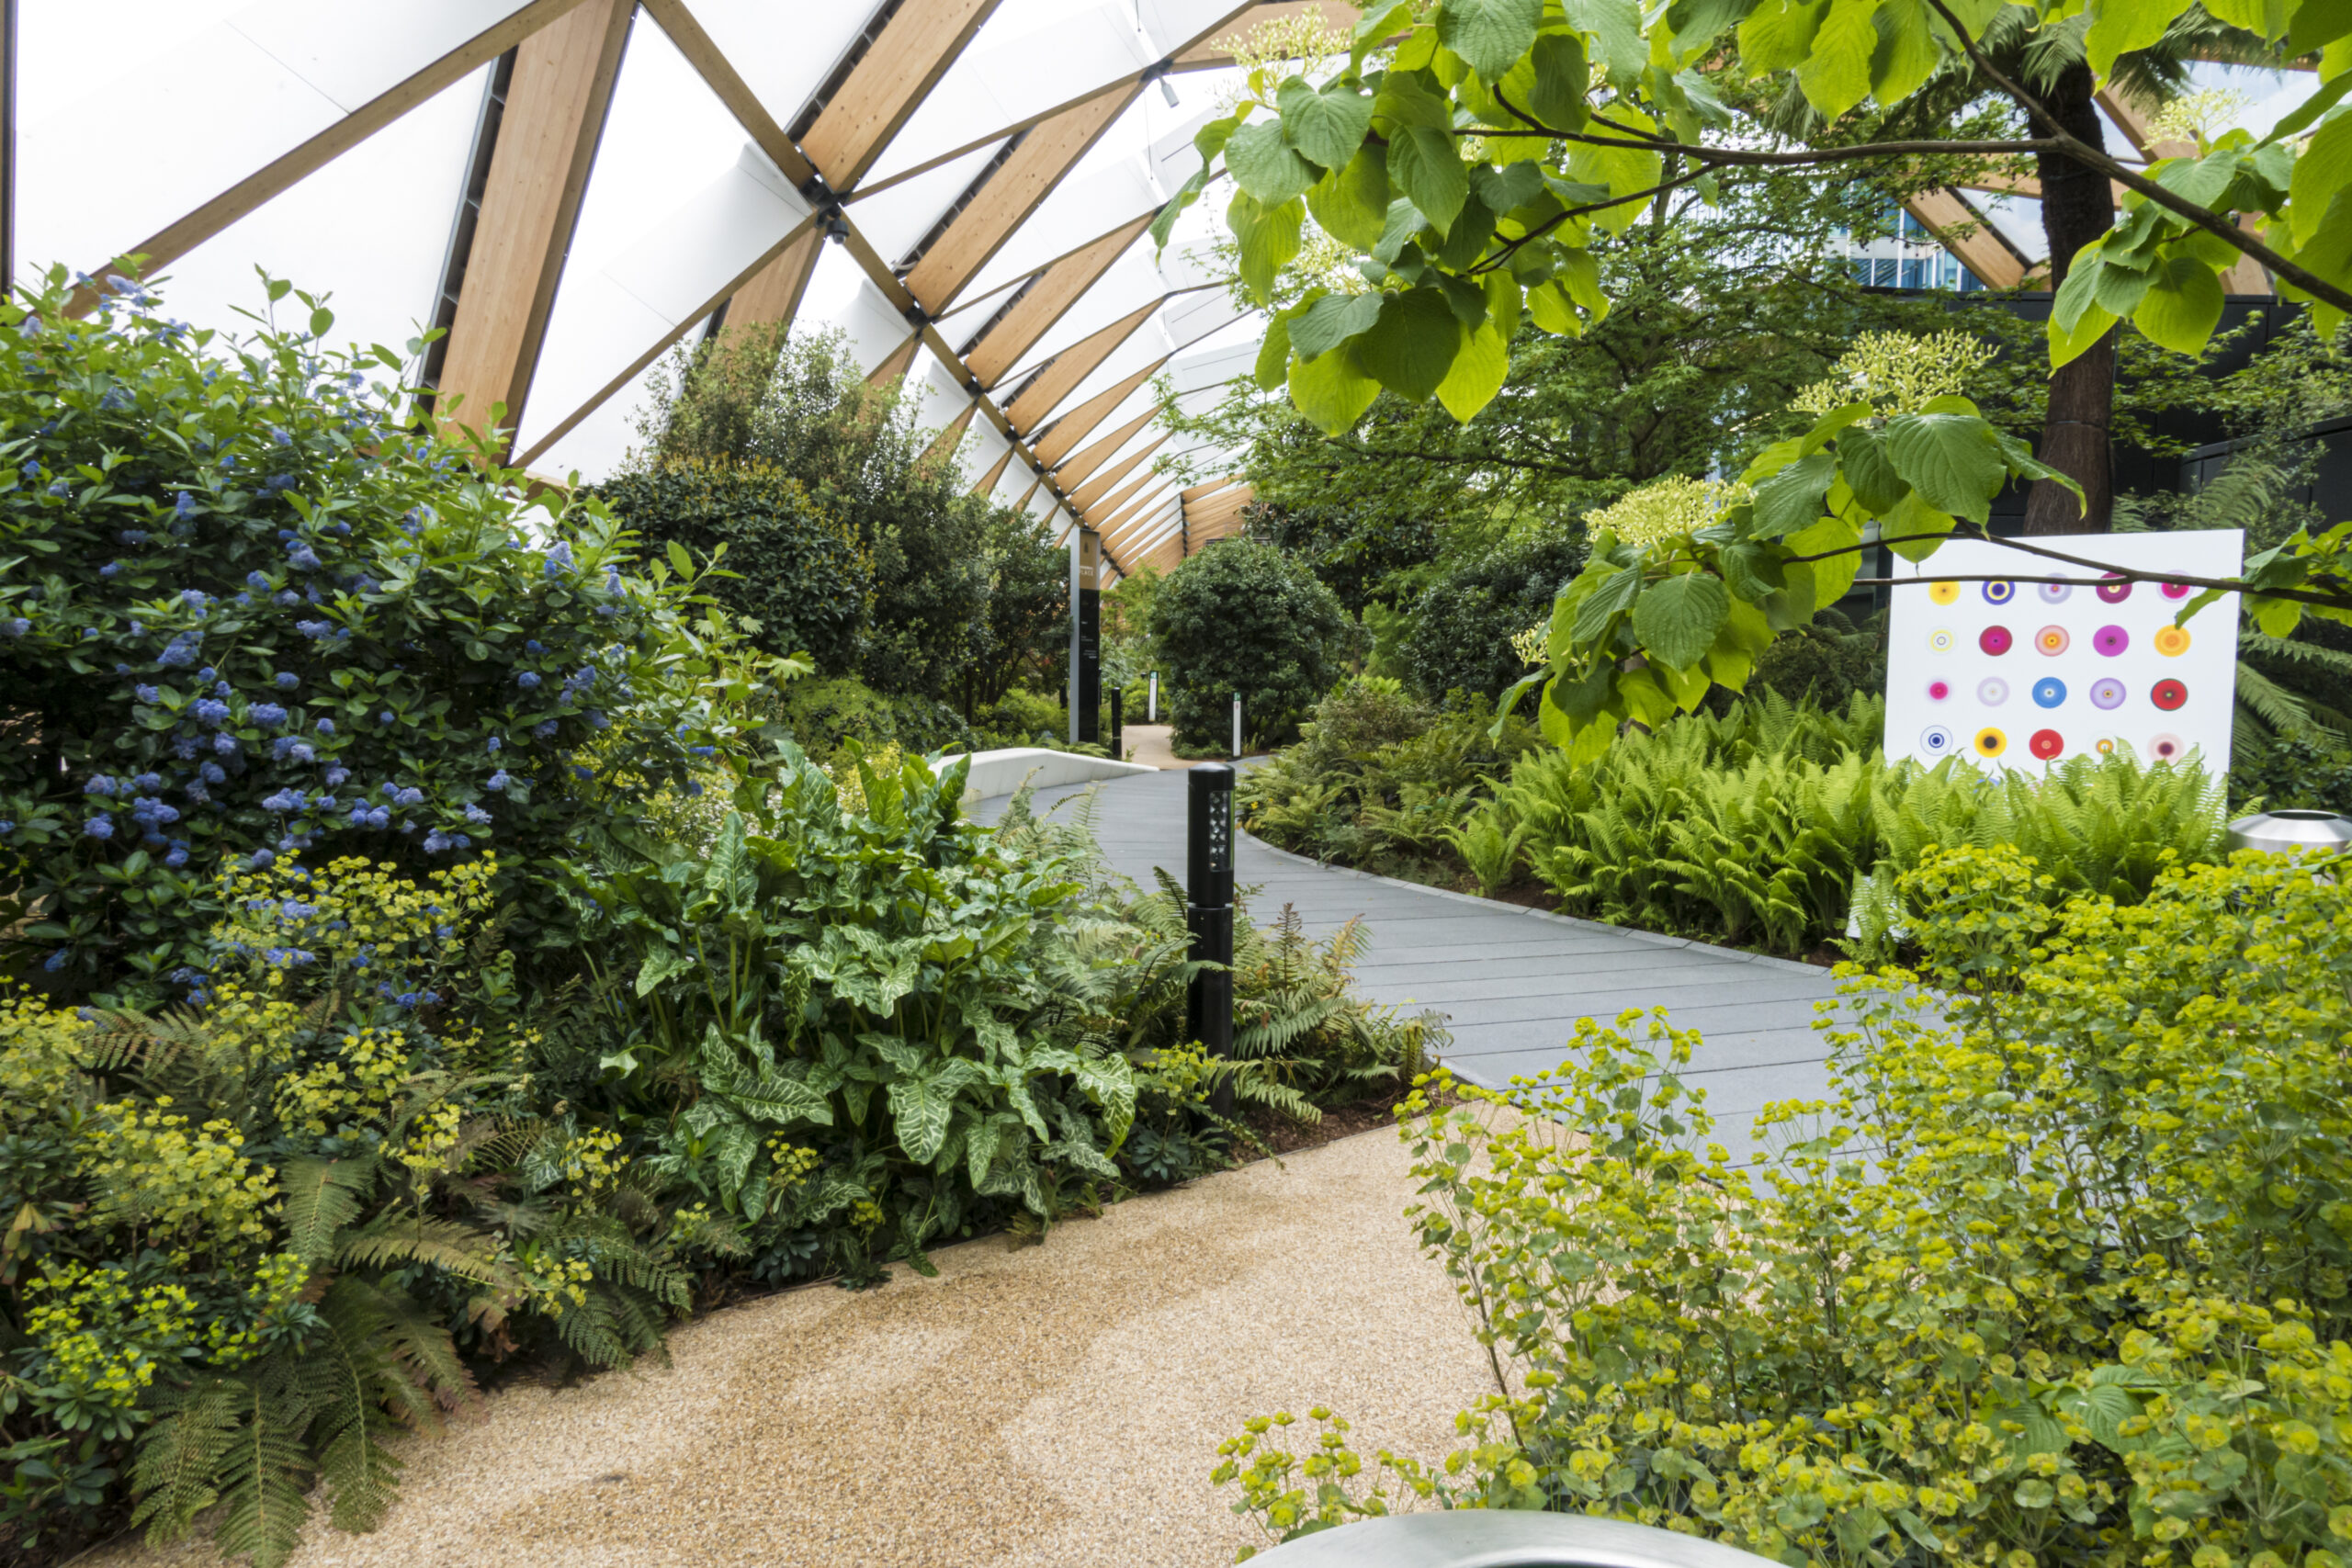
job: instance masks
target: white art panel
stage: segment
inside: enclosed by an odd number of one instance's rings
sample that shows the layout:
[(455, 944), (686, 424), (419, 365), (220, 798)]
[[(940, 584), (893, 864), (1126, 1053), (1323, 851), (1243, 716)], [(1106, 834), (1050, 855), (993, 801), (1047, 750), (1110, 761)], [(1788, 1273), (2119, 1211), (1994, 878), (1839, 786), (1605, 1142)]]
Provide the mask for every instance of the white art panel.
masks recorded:
[[(1928, 581), (1894, 589), (1891, 617), (1885, 750), (1890, 760), (1907, 756), (1929, 764), (1958, 753), (1989, 768), (2039, 771), (2054, 761), (2127, 749), (2144, 761), (2197, 758), (2211, 773), (2225, 773), (2230, 760), (2239, 596), (2226, 593), (2179, 626), (2174, 623), (2196, 593), (2179, 583), (2115, 581), (1984, 541), (1946, 543), (1922, 566), (1896, 561), (1896, 575)], [(2109, 535), (2049, 540), (2049, 546), (2131, 570), (2214, 579), (2236, 576), (2242, 564), (2243, 536), (2235, 530)], [(2065, 584), (2014, 581), (2011, 574), (2072, 578)]]

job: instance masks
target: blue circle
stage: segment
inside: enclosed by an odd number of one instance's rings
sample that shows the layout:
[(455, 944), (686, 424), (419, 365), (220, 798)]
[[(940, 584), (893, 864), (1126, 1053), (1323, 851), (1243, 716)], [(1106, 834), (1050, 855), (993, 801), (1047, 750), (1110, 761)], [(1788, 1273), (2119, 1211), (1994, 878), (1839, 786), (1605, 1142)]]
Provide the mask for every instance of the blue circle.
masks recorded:
[(2045, 677), (2036, 682), (2032, 690), (2033, 702), (2044, 708), (2056, 708), (2064, 704), (2067, 695), (2067, 689), (2064, 682), (2054, 677)]
[(1949, 753), (1955, 744), (1951, 732), (1941, 726), (1931, 727), (1924, 732), (1921, 738), (1921, 749), (1932, 755), (1943, 755)]
[(2007, 604), (2014, 597), (2016, 590), (2015, 582), (2005, 580), (1987, 581), (1982, 587), (1982, 594), (1985, 601), (1996, 605)]

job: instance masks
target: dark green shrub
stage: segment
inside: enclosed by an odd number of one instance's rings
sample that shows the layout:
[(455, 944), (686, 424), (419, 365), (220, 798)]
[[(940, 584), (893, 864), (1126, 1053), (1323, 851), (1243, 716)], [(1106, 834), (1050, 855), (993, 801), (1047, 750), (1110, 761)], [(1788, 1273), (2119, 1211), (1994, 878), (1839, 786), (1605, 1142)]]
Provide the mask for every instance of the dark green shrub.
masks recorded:
[(707, 590), (731, 611), (752, 640), (777, 655), (809, 654), (820, 674), (843, 674), (857, 669), (876, 599), (872, 558), (851, 523), (815, 502), (801, 483), (769, 464), (673, 459), (621, 475), (587, 492), (602, 497), (625, 525), (651, 543), (677, 542), (700, 558), (716, 558), (724, 550), (723, 571), (706, 581)]
[(1811, 623), (1779, 636), (1759, 656), (1744, 691), (1750, 697), (1770, 691), (1792, 702), (1810, 701), (1827, 710), (1842, 707), (1857, 694), (1875, 696), (1884, 692), (1886, 672), (1885, 622), (1882, 615), (1857, 629), (1835, 610), (1824, 610)]
[(697, 587), (687, 575), (636, 573), (628, 537), (594, 500), (548, 513), (514, 474), (395, 423), (395, 396), (368, 373), (399, 369), (390, 352), (346, 356), (320, 348), (332, 314), (302, 294), (304, 330), (266, 329), (238, 344), (164, 320), (143, 291), (112, 295), (88, 320), (65, 314), (69, 286), (60, 270), (28, 302), (0, 305), (0, 529), (12, 562), (0, 592), (0, 871), (10, 952), (60, 991), (158, 998), (174, 971), (199, 968), (202, 933), (220, 916), (220, 874), (281, 856), (347, 851), (390, 862), (407, 874), (495, 848), (514, 939), (529, 947), (561, 941), (563, 906), (552, 895), (552, 860), (595, 825), (632, 815), (656, 788), (686, 783), (695, 755), (730, 742), (737, 685), (713, 657), (729, 637), (681, 621)]
[(827, 679), (796, 681), (782, 687), (770, 700), (769, 713), (809, 756), (829, 763), (852, 739), (869, 750), (893, 742), (910, 754), (972, 749), (973, 732), (946, 705), (922, 696), (879, 693), (855, 676), (838, 676)]
[(1402, 670), (1412, 689), (1433, 701), (1456, 689), (1491, 699), (1498, 696), (1530, 670), (1512, 648), (1510, 638), (1549, 619), (1556, 592), (1584, 564), (1586, 550), (1581, 539), (1548, 536), (1539, 540), (1505, 543), (1452, 570), (1424, 591), (1411, 607), (1411, 623), (1400, 650)]
[(1361, 642), (1362, 632), (1346, 615), (1335, 595), (1305, 565), (1271, 546), (1236, 537), (1224, 540), (1184, 560), (1158, 585), (1148, 631), (1164, 661), (1161, 695), (1170, 705), (1174, 741), (1180, 747), (1214, 748), (1230, 741), (1230, 701), (1237, 691), (1242, 694), (1247, 741), (1255, 746), (1286, 741)]
[(2264, 808), (2290, 807), (2330, 810), (2352, 816), (2352, 751), (2334, 736), (2300, 729), (2254, 740), (2242, 737), (2233, 748), (2228, 785), (2233, 812), (2259, 800)]

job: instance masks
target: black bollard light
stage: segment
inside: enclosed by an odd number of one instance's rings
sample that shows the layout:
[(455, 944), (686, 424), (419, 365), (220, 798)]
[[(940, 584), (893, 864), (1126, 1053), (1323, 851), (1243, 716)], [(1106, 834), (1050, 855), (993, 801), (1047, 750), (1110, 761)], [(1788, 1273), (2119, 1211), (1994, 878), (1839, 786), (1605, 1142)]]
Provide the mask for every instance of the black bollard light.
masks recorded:
[[(1191, 939), (1189, 955), (1194, 963), (1211, 963), (1220, 967), (1194, 972), (1188, 987), (1188, 1037), (1201, 1043), (1213, 1058), (1229, 1058), (1233, 1042), (1233, 990), (1230, 966), (1233, 958), (1234, 837), (1232, 818), (1233, 768), (1210, 762), (1190, 769), (1188, 786), (1189, 823), (1186, 919)], [(1212, 1092), (1211, 1106), (1219, 1115), (1231, 1115), (1233, 1092), (1230, 1078), (1221, 1079)]]
[(1109, 753), (1112, 760), (1124, 760), (1123, 739), (1123, 692), (1115, 688), (1109, 693)]

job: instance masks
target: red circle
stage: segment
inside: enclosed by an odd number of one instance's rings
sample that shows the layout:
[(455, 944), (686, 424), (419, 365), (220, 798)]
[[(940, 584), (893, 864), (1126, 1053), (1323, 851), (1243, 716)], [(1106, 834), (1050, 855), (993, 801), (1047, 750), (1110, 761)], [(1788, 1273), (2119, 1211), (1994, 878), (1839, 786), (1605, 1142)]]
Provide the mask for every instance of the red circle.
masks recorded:
[(2188, 699), (2187, 687), (2177, 680), (2167, 679), (2155, 683), (2151, 691), (2151, 699), (2158, 708), (2166, 711), (2178, 710)]
[(2054, 759), (2063, 752), (2064, 744), (2062, 737), (2054, 730), (2044, 728), (2034, 732), (2030, 739), (2029, 746), (2032, 755), (2042, 760)]
[(1979, 642), (1980, 649), (1987, 655), (1998, 656), (2009, 650), (2013, 642), (2013, 636), (2007, 628), (1997, 625), (1986, 627), (1980, 635)]

